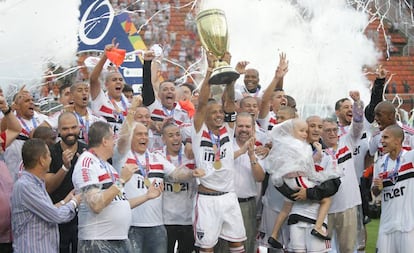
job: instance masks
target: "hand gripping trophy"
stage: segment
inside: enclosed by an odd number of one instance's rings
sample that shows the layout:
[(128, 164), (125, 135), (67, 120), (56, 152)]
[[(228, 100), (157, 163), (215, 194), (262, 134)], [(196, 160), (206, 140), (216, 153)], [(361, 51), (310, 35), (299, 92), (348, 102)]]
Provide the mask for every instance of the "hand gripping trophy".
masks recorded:
[(226, 18), (223, 10), (217, 9), (208, 9), (198, 13), (196, 20), (198, 32), (202, 45), (206, 51), (210, 52), (219, 59), (215, 63), (215, 67), (208, 83), (212, 85), (225, 84), (230, 84), (241, 75), (231, 67), (228, 63), (223, 60), (223, 57), (228, 50), (228, 32)]

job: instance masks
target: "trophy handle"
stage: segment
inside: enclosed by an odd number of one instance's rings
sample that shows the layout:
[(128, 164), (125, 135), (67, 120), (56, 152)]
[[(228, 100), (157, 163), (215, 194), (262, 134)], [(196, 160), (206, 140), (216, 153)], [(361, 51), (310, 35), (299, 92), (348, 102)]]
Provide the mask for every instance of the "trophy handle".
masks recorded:
[[(237, 71), (235, 71), (232, 67), (227, 65), (228, 64), (224, 62), (225, 64), (221, 66), (215, 68), (208, 82), (210, 85), (214, 85), (229, 84), (238, 79), (240, 75)], [(220, 65), (220, 64), (221, 63), (217, 64)]]

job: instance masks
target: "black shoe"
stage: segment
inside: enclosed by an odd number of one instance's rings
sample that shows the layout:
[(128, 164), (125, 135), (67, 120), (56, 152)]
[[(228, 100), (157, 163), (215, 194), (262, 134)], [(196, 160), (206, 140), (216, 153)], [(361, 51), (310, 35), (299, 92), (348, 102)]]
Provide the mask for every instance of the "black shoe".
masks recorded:
[(278, 241), (272, 237), (269, 237), (268, 240), (268, 244), (274, 248), (281, 249), (283, 248), (283, 245)]
[(327, 236), (323, 235), (316, 230), (317, 229), (312, 229), (311, 232), (312, 235), (318, 237), (319, 239), (326, 240), (331, 240), (331, 238)]
[(365, 225), (369, 223), (370, 221), (371, 223), (371, 218), (367, 216), (365, 216), (363, 220), (363, 225)]

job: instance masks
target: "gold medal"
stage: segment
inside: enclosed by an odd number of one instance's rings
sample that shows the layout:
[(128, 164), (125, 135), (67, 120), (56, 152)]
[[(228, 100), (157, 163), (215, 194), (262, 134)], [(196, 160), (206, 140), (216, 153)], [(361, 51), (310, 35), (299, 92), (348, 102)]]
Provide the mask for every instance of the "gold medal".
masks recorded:
[(144, 180), (144, 184), (148, 189), (150, 187), (151, 183), (149, 179), (150, 178), (145, 178)]
[(213, 164), (213, 167), (217, 170), (221, 168), (222, 166), (221, 161), (220, 160), (216, 160)]
[(173, 184), (172, 188), (173, 192), (177, 193), (181, 191), (181, 187), (182, 188), (180, 183), (173, 183)]

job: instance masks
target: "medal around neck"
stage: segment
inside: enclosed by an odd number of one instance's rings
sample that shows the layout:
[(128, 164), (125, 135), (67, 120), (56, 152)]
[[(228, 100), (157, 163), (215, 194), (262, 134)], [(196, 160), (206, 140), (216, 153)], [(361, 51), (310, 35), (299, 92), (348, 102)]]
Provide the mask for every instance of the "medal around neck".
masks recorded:
[(177, 193), (181, 191), (181, 184), (179, 183), (173, 183), (173, 184), (172, 188), (173, 192)]
[(215, 162), (214, 160), (213, 167), (217, 170), (219, 170), (222, 166), (222, 164), (220, 160), (216, 160)]
[(144, 184), (148, 189), (150, 187), (151, 183), (149, 179), (150, 178), (145, 178), (144, 180)]

